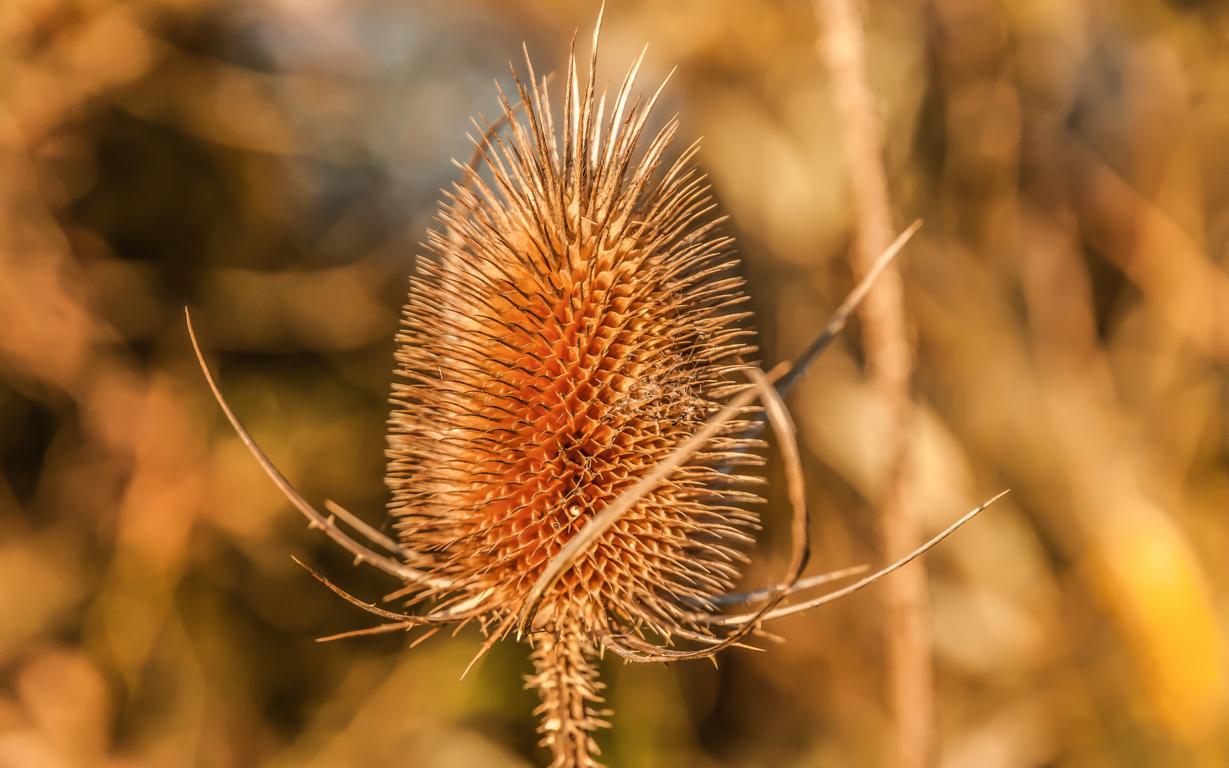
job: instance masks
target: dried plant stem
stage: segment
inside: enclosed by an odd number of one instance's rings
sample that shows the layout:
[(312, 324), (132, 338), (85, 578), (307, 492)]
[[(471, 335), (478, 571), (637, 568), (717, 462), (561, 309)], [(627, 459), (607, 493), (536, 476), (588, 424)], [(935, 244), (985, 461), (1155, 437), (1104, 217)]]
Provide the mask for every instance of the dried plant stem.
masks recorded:
[(595, 768), (601, 764), (594, 758), (600, 751), (592, 735), (597, 728), (607, 727), (606, 712), (597, 708), (603, 702), (599, 692), (604, 686), (598, 679), (597, 670), (583, 647), (579, 632), (561, 633), (544, 632), (533, 636), (532, 662), (536, 673), (526, 678), (526, 686), (538, 690), (542, 702), (534, 713), (539, 716), (539, 731), (542, 735), (541, 745), (550, 749), (552, 756), (551, 768)]
[[(816, 0), (815, 9), (821, 31), (818, 47), (828, 71), (846, 150), (856, 218), (855, 272), (866, 272), (888, 243), (892, 232), (887, 182), (882, 160), (882, 131), (867, 82), (863, 30), (854, 0)], [(881, 544), (887, 556), (912, 549), (920, 537), (919, 525), (908, 488), (910, 389), (912, 357), (903, 304), (903, 286), (898, 270), (889, 267), (860, 309), (865, 353), (873, 381), (890, 412), (889, 433), (883, 437), (889, 451), (887, 467), (879, 497)], [(927, 623), (926, 571), (920, 564), (886, 584), (887, 630), (887, 656), (889, 693), (896, 724), (896, 765), (910, 767), (933, 765), (936, 753), (930, 632)]]

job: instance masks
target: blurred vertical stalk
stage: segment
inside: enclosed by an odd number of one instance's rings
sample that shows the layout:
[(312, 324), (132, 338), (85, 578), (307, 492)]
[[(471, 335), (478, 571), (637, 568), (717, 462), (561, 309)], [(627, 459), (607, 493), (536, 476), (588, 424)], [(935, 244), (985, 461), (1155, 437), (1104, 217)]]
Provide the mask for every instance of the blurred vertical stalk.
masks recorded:
[[(882, 158), (882, 130), (867, 82), (863, 30), (855, 0), (816, 0), (815, 7), (820, 33), (817, 46), (831, 79), (831, 91), (841, 125), (856, 216), (856, 244), (852, 255), (856, 275), (864, 274), (892, 239), (889, 198)], [(909, 460), (908, 426), (912, 369), (912, 353), (904, 311), (902, 279), (895, 264), (887, 269), (860, 309), (864, 349), (872, 381), (889, 412), (888, 433), (883, 436), (888, 453), (879, 499), (881, 545), (888, 559), (913, 548), (919, 540), (918, 518), (909, 502), (907, 465)], [(885, 597), (889, 696), (895, 721), (895, 765), (910, 768), (929, 766), (936, 760), (930, 630), (928, 624), (925, 564), (917, 563), (884, 583)]]

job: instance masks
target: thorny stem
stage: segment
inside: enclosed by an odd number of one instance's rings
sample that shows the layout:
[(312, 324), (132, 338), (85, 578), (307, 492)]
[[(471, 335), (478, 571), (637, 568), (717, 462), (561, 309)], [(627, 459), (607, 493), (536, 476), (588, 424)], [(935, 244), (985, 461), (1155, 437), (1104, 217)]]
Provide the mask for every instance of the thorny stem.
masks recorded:
[(552, 756), (551, 768), (601, 768), (596, 758), (600, 751), (592, 734), (596, 729), (609, 726), (606, 711), (598, 709), (603, 700), (599, 693), (604, 686), (598, 679), (597, 670), (583, 647), (578, 633), (574, 628), (562, 627), (557, 632), (541, 632), (532, 637), (534, 674), (526, 677), (526, 686), (537, 690), (542, 701), (534, 713), (539, 716), (539, 731), (542, 735), (541, 745), (550, 749)]

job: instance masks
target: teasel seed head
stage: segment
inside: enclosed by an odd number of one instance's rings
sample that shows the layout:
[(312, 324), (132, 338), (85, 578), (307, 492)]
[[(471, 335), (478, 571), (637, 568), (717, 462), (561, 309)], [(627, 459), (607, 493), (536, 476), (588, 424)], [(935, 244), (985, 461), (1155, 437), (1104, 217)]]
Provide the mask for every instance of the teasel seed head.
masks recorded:
[[(429, 598), (438, 606), (464, 605), (495, 637), (505, 634), (541, 571), (592, 517), (690, 436), (733, 394), (749, 384), (738, 372), (753, 353), (742, 284), (706, 180), (692, 165), (697, 144), (666, 160), (679, 123), (673, 118), (651, 137), (645, 127), (657, 98), (632, 98), (638, 60), (611, 101), (595, 91), (596, 35), (587, 83), (580, 83), (573, 54), (567, 74), (561, 115), (554, 115), (547, 82), (536, 79), (527, 55), (528, 82), (516, 79), (517, 106), (501, 91), (504, 131), (476, 141), (488, 175), (470, 164), (448, 192), (411, 284), (397, 345), (397, 374), (390, 425), (388, 479), (402, 544), (416, 555), (413, 564), (447, 586), (424, 586), (412, 600)], [(570, 730), (588, 731), (600, 719), (590, 707), (599, 699), (584, 661), (609, 636), (670, 638), (678, 633), (708, 633), (688, 617), (733, 585), (756, 519), (746, 505), (756, 500), (739, 468), (758, 463), (744, 417), (727, 422), (719, 435), (631, 509), (543, 595), (532, 631), (546, 737), (562, 766)]]

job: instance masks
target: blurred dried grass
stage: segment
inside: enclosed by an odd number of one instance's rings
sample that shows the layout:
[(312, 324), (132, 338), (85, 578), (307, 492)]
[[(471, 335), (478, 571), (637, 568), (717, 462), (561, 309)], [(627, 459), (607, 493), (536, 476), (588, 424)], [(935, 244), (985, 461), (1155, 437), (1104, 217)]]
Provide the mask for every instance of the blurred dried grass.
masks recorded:
[[(329, 494), (380, 521), (384, 400), (400, 294), (452, 155), (466, 156), (466, 115), (494, 109), (493, 85), (525, 37), (539, 60), (560, 60), (571, 29), (589, 24), (596, 9), (562, 1), (297, 3), (286, 0), (8, 0), (0, 6), (0, 766), (151, 765), (519, 765), (536, 761), (519, 649), (500, 649), (465, 683), (456, 683), (475, 638), (435, 639), (409, 653), (395, 636), (320, 646), (309, 640), (364, 621), (289, 562), (294, 552), (344, 573), (345, 559), (300, 525), (219, 420), (191, 363), (178, 308), (191, 303), (235, 405), (285, 470), (314, 498)], [(1014, 496), (928, 558), (943, 766), (1228, 765), (1229, 417), (1229, 17), (1217, 2), (872, 2), (866, 12), (871, 79), (885, 118), (888, 174), (899, 221), (928, 220), (901, 266), (917, 356), (910, 470), (913, 504), (931, 529), (1004, 484)], [(702, 159), (735, 223), (770, 362), (794, 355), (847, 288), (851, 210), (840, 142), (808, 4), (614, 2), (608, 12), (606, 72), (617, 72), (645, 40), (656, 72), (680, 65), (671, 95), (689, 134), (706, 136)], [(768, 655), (727, 654), (721, 668), (612, 668), (613, 703), (621, 715), (607, 749), (617, 765), (876, 765), (888, 761), (882, 605), (869, 594), (774, 627), (788, 641)], [(792, 401), (811, 473), (817, 563), (837, 567), (880, 558), (870, 505), (884, 481), (888, 411), (867, 379), (856, 343), (829, 354)], [(356, 570), (346, 586), (375, 597), (389, 585)], [(766, 570), (782, 531), (769, 525), (761, 564)]]

